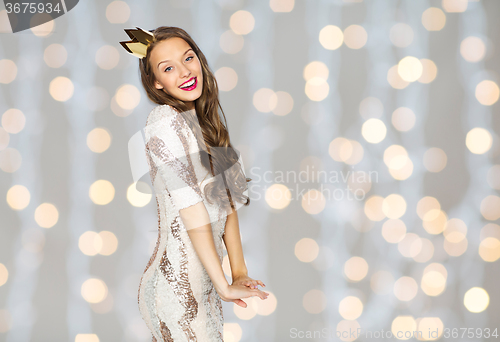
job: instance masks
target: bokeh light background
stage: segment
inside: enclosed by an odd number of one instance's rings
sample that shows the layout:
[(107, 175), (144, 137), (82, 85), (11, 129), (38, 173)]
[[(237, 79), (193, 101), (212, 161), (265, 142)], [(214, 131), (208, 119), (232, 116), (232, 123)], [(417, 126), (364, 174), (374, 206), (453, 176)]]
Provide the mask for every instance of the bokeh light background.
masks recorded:
[[(500, 326), (500, 196), (500, 121), (499, 104), (500, 2), (495, 0), (316, 0), (230, 0), (110, 1), (82, 0), (70, 13), (32, 30), (11, 34), (5, 9), (0, 10), (0, 195), (0, 341), (151, 341), (150, 333), (139, 314), (136, 297), (140, 278), (153, 250), (157, 235), (157, 210), (151, 195), (137, 192), (133, 186), (127, 148), (130, 137), (144, 127), (147, 115), (153, 107), (140, 85), (136, 58), (127, 54), (117, 42), (127, 40), (124, 28), (152, 29), (162, 25), (180, 26), (189, 32), (204, 52), (216, 76), (233, 144), (243, 155), (246, 172), (251, 179), (251, 205), (239, 210), (244, 252), (250, 277), (263, 280), (271, 297), (265, 301), (249, 299), (246, 309), (224, 302), (225, 341), (288, 341), (297, 332), (329, 330), (414, 331), (473, 328), (474, 340), (490, 340), (475, 334)], [(225, 274), (230, 275), (227, 255), (224, 259)]]

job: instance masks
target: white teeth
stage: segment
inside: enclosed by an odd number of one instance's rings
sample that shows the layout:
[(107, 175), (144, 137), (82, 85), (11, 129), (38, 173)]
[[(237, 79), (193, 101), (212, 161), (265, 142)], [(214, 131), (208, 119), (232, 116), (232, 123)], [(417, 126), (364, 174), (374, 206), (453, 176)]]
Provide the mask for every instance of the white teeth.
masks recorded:
[(195, 78), (193, 78), (193, 80), (184, 86), (180, 87), (183, 88), (184, 88), (192, 86), (195, 82)]

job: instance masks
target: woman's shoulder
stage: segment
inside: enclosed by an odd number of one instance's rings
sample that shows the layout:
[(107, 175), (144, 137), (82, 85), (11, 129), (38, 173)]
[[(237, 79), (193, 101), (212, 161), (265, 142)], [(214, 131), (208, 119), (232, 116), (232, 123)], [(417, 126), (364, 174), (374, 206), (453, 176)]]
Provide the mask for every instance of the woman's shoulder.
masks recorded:
[(146, 126), (150, 125), (153, 123), (163, 119), (164, 120), (168, 120), (172, 118), (177, 114), (178, 114), (177, 110), (173, 107), (167, 104), (162, 104), (164, 105), (158, 105), (151, 110), (147, 118), (146, 122)]

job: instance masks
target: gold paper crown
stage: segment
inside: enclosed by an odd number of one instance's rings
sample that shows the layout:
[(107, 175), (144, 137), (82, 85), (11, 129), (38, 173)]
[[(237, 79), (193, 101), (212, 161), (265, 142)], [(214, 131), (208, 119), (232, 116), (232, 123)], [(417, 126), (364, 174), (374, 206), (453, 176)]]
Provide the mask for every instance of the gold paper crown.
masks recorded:
[(154, 35), (150, 32), (142, 29), (136, 26), (137, 29), (123, 29), (129, 36), (133, 40), (127, 41), (123, 41), (119, 43), (131, 54), (139, 58), (143, 58), (147, 56), (146, 55), (147, 49), (150, 43), (154, 42)]

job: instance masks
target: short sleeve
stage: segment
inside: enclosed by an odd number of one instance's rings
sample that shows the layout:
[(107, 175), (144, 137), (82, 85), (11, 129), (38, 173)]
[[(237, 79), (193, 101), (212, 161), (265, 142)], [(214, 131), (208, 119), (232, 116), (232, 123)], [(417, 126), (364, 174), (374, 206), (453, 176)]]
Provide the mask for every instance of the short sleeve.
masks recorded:
[(151, 181), (156, 192), (169, 193), (177, 210), (183, 209), (202, 201), (203, 197), (199, 187), (193, 163), (193, 158), (199, 158), (199, 148), (194, 137), (182, 115), (166, 104), (157, 107), (151, 112), (145, 129), (146, 143), (146, 154), (150, 170)]

